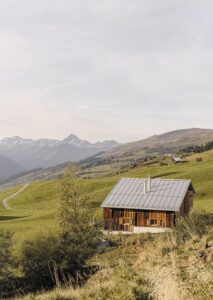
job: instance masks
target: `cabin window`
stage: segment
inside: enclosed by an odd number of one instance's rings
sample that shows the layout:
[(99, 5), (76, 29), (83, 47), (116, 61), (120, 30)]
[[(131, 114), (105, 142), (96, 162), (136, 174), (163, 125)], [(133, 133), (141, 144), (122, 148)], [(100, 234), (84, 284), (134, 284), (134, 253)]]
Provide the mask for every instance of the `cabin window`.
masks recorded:
[(150, 219), (150, 225), (157, 225), (157, 220), (155, 219)]

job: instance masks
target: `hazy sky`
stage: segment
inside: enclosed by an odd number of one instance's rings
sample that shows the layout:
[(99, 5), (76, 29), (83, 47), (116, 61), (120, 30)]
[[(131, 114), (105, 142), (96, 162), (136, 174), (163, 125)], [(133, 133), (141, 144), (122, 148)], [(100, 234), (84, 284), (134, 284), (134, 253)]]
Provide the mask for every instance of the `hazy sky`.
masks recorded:
[(192, 127), (213, 128), (213, 0), (59, 0), (0, 0), (0, 137), (19, 135), (32, 138), (49, 137), (62, 138), (72, 132), (91, 141), (107, 139), (116, 139), (121, 142), (134, 140), (179, 128)]

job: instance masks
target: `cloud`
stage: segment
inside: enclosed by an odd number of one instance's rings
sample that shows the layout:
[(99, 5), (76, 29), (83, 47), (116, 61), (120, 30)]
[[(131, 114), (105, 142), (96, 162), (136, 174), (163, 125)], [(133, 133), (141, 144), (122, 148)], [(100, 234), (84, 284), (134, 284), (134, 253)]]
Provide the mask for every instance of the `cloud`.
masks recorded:
[(0, 136), (17, 134), (32, 137), (63, 137), (72, 131), (85, 138), (93, 140), (111, 138), (123, 141), (135, 139), (181, 127), (212, 127), (213, 90), (212, 85), (213, 54), (212, 50), (213, 4), (210, 0), (204, 2), (200, 0), (171, 0), (137, 0), (133, 1), (123, 0), (91, 0), (87, 1), (67, 0), (24, 0), (20, 3), (10, 0), (2, 0), (0, 4), (0, 78), (1, 82), (0, 95), (1, 110), (0, 123)]

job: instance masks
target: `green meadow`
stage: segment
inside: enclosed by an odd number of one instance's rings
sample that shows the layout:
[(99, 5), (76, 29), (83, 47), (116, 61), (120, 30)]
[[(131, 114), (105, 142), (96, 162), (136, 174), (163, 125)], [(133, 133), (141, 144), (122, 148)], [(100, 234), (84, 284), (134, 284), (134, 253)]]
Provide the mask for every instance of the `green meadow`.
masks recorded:
[[(97, 216), (102, 216), (102, 212), (99, 206), (109, 192), (120, 177), (145, 177), (149, 175), (153, 177), (176, 178), (186, 178), (192, 180), (196, 193), (194, 201), (194, 209), (204, 210), (208, 212), (213, 212), (213, 150), (202, 154), (203, 161), (199, 162), (196, 161), (196, 155), (189, 157), (187, 163), (177, 165), (171, 164), (161, 167), (159, 162), (144, 166), (137, 167), (119, 175), (110, 177), (87, 179), (79, 179), (79, 184), (91, 208)], [(10, 210), (6, 210), (2, 204), (3, 199), (11, 195), (20, 189), (20, 186), (11, 188), (0, 192), (0, 229), (5, 229), (14, 232), (14, 236), (17, 241), (24, 239), (36, 231), (43, 230), (50, 228), (57, 228), (57, 181), (40, 181), (31, 184), (20, 194), (9, 201)]]

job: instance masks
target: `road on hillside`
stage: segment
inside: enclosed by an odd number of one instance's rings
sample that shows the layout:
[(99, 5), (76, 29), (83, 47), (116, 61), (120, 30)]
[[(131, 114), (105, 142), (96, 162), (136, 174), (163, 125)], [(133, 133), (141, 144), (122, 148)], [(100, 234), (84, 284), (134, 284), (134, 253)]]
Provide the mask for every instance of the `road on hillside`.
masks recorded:
[(28, 183), (24, 185), (20, 190), (6, 198), (2, 201), (2, 203), (5, 208), (5, 209), (10, 210), (10, 208), (8, 202), (10, 200), (14, 198), (24, 191), (29, 185), (29, 183)]

